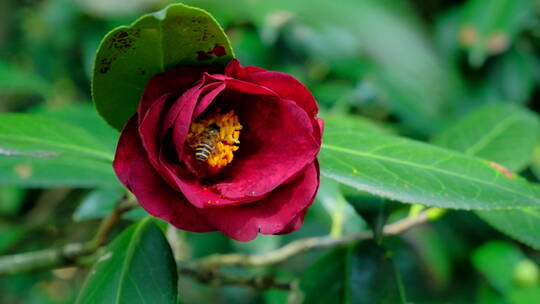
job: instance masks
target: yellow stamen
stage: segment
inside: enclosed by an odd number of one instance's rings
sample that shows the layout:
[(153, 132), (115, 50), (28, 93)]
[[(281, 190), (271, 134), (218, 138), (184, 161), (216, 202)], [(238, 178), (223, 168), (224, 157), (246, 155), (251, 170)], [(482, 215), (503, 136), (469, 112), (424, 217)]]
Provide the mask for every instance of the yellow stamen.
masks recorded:
[(233, 158), (233, 152), (239, 150), (239, 139), (242, 126), (239, 122), (238, 116), (232, 110), (224, 114), (220, 113), (214, 113), (203, 119), (193, 122), (190, 127), (190, 131), (188, 135), (188, 142), (190, 143), (195, 142), (204, 135), (211, 125), (217, 125), (219, 128), (219, 136), (214, 140), (215, 148), (209, 156), (206, 162), (213, 167), (222, 168), (232, 162)]

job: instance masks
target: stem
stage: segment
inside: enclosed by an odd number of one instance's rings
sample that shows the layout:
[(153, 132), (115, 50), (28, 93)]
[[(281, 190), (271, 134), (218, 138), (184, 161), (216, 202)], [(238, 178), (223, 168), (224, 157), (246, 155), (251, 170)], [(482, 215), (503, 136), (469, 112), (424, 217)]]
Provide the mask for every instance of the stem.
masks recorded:
[[(260, 255), (229, 254), (219, 255), (212, 255), (197, 261), (189, 262), (178, 262), (179, 273), (193, 278), (203, 283), (214, 285), (236, 285), (262, 289), (274, 288), (285, 290), (291, 290), (294, 283), (279, 281), (270, 276), (241, 277), (222, 272), (216, 268), (224, 266), (237, 266), (242, 267), (270, 265), (280, 263), (292, 257), (310, 250), (332, 248), (342, 246), (360, 240), (372, 238), (373, 234), (369, 231), (366, 231), (337, 238), (328, 236), (307, 238), (294, 241), (276, 250)], [(94, 240), (87, 244), (75, 243), (56, 248), (33, 252), (0, 257), (0, 274), (13, 274), (60, 267), (79, 263), (79, 259), (92, 254), (105, 243), (111, 230), (119, 220), (122, 213), (132, 209), (137, 204), (127, 203), (120, 205), (106, 218), (102, 222)], [(407, 218), (385, 226), (383, 234), (386, 236), (396, 235), (427, 221), (426, 211), (415, 217)]]
[(120, 221), (122, 214), (131, 210), (138, 206), (137, 202), (125, 201), (116, 206), (116, 207), (109, 215), (109, 216), (102, 221), (94, 238), (92, 242), (92, 247), (94, 251), (106, 244), (108, 237), (116, 224)]
[(215, 286), (229, 286), (227, 285), (243, 286), (258, 289), (269, 289), (292, 290), (292, 283), (283, 281), (276, 280), (273, 276), (261, 276), (245, 277), (228, 274), (216, 269), (206, 267), (202, 267), (196, 264), (185, 263), (180, 262), (178, 268), (180, 274), (191, 278), (205, 284)]
[(123, 214), (137, 206), (137, 204), (129, 201), (126, 201), (118, 204), (116, 208), (107, 217), (103, 219), (96, 235), (92, 241), (85, 243), (72, 243), (56, 248), (51, 248), (38, 251), (17, 254), (0, 257), (0, 275), (22, 273), (42, 270), (76, 264), (78, 263), (78, 259), (92, 254), (105, 244), (110, 233)]
[[(209, 267), (234, 266), (242, 267), (255, 266), (265, 266), (280, 263), (294, 256), (310, 250), (320, 249), (324, 249), (342, 246), (356, 241), (373, 238), (373, 233), (370, 231), (366, 231), (337, 238), (329, 236), (307, 238), (294, 241), (276, 250), (267, 253), (256, 255), (235, 254), (211, 255), (198, 261), (199, 264)], [(383, 232), (385, 236), (390, 236), (399, 234), (411, 228), (427, 221), (426, 213), (422, 212), (417, 217), (407, 218), (385, 226)]]
[(48, 269), (66, 265), (64, 266), (75, 264), (78, 258), (88, 255), (94, 252), (89, 246), (81, 243), (71, 243), (58, 248), (49, 249), (27, 253), (17, 254), (0, 257), (0, 275), (4, 274), (6, 275), (22, 273)]

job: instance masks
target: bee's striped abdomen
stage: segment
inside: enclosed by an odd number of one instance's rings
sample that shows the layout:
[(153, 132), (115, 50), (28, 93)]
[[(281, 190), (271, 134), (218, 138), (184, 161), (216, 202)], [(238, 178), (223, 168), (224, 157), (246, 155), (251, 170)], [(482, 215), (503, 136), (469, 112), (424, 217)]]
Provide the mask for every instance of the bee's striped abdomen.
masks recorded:
[(202, 162), (207, 161), (210, 155), (213, 151), (215, 147), (211, 142), (201, 142), (196, 145), (195, 152), (196, 160)]

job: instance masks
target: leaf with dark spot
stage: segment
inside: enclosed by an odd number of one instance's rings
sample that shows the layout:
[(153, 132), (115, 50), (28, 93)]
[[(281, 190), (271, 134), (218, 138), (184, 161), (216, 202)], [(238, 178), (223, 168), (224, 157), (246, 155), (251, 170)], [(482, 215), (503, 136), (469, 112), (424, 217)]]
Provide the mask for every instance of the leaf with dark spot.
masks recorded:
[(211, 15), (200, 9), (191, 7), (181, 4), (173, 4), (161, 11), (141, 17), (131, 25), (119, 27), (108, 33), (101, 43), (95, 59), (92, 83), (92, 91), (95, 105), (98, 111), (107, 122), (116, 129), (120, 130), (128, 119), (135, 113), (138, 102), (146, 84), (151, 77), (158, 73), (181, 66), (219, 65), (224, 66), (233, 58), (233, 52), (227, 37), (221, 28)]

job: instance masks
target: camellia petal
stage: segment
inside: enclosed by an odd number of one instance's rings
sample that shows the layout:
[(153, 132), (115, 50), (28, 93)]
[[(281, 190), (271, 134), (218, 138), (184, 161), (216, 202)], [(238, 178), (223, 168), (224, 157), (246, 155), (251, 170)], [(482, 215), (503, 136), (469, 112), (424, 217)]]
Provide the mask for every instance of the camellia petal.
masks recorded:
[(137, 131), (137, 117), (132, 117), (125, 126), (118, 144), (116, 156), (113, 166), (122, 183), (133, 192), (141, 205), (151, 214), (172, 223), (177, 227), (186, 230), (197, 232), (207, 232), (216, 230), (213, 226), (207, 223), (206, 219), (200, 216), (196, 208), (185, 199), (182, 194), (171, 188), (156, 172), (149, 162), (141, 146)]
[(118, 142), (115, 158), (113, 163), (113, 167), (120, 181), (127, 187), (127, 182), (130, 165), (140, 152), (142, 148), (140, 144), (139, 136), (137, 130), (137, 118), (134, 116), (129, 120), (124, 127), (121, 135)]
[[(313, 164), (293, 180), (288, 183), (283, 185), (269, 196), (254, 203), (237, 206), (217, 208), (204, 208), (201, 213), (218, 229), (228, 236), (239, 241), (248, 241), (256, 237), (259, 232), (263, 234), (277, 234), (287, 229), (292, 233), (292, 229), (296, 230), (300, 225), (295, 221), (299, 220), (298, 216), (307, 208), (312, 204), (318, 187), (318, 171), (316, 165)], [(292, 227), (289, 225), (292, 221)]]
[(279, 72), (269, 71), (256, 67), (250, 66), (242, 67), (237, 60), (232, 60), (225, 71), (225, 75), (242, 80), (246, 82), (256, 84), (270, 89), (282, 98), (291, 100), (295, 102), (307, 112), (310, 116), (314, 117), (318, 111), (318, 106), (313, 96), (306, 87), (293, 77), (287, 74)]
[(143, 119), (139, 123), (139, 133), (142, 145), (145, 150), (149, 160), (156, 170), (159, 170), (159, 164), (158, 159), (161, 143), (161, 138), (159, 135), (161, 132), (161, 122), (164, 116), (170, 108), (171, 98), (171, 94), (165, 94), (160, 97), (149, 109)]
[(244, 107), (243, 120), (250, 130), (249, 134), (242, 138), (244, 145), (244, 151), (240, 148), (241, 156), (237, 162), (224, 169), (222, 181), (213, 186), (222, 196), (232, 199), (253, 195), (264, 195), (281, 185), (314, 161), (319, 150), (319, 146), (312, 136), (313, 130), (309, 118), (305, 112), (294, 103), (266, 97), (256, 96), (250, 98), (253, 104), (249, 107)]
[[(180, 159), (184, 148), (187, 135), (191, 124), (196, 117), (195, 113), (196, 113), (198, 107), (200, 112), (204, 111), (204, 109), (201, 110), (200, 107), (202, 105), (208, 106), (213, 99), (225, 88), (220, 82), (215, 84), (205, 86), (206, 90), (201, 90), (197, 96), (192, 99), (197, 98), (196, 103), (193, 104), (193, 108), (188, 110), (187, 112), (185, 108), (180, 110), (180, 113), (190, 113), (193, 115), (184, 115), (180, 114), (177, 118), (172, 129), (173, 139), (176, 149), (177, 153)], [(190, 102), (185, 102), (191, 107), (192, 105)], [(206, 93), (201, 99), (200, 96), (204, 93)]]
[(205, 218), (200, 215), (197, 209), (184, 198), (182, 194), (172, 189), (154, 170), (143, 155), (137, 155), (131, 165), (130, 172), (128, 178), (128, 188), (132, 191), (143, 208), (151, 214), (164, 220), (181, 229), (196, 232), (208, 232), (217, 230)]
[(193, 87), (197, 82), (201, 80), (202, 76), (205, 72), (216, 73), (221, 72), (221, 69), (217, 67), (180, 67), (180, 68), (163, 72), (154, 76), (148, 83), (145, 89), (138, 108), (139, 121), (141, 121), (144, 116), (153, 103), (163, 95), (168, 93), (177, 94), (181, 94), (185, 91)]
[(323, 123), (316, 115), (318, 107), (310, 92), (291, 76), (251, 66), (242, 67), (237, 60), (232, 60), (224, 70), (217, 67), (183, 67), (157, 75), (149, 81), (139, 105), (139, 112), (126, 125), (120, 138), (114, 163), (114, 169), (122, 183), (133, 192), (141, 204), (148, 212), (169, 222), (181, 229), (198, 232), (219, 231), (239, 241), (249, 241), (259, 234), (283, 234), (298, 230), (308, 209), (312, 203), (319, 185), (319, 170), (316, 157), (320, 149)]

